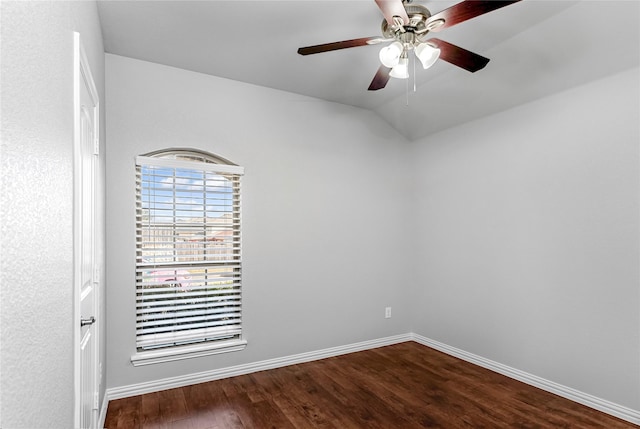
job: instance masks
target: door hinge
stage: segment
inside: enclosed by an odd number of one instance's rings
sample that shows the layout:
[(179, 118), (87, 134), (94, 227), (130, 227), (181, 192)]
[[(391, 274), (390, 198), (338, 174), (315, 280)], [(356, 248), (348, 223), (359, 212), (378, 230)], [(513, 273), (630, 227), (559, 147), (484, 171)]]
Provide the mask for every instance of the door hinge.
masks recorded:
[(98, 156), (100, 153), (100, 145), (99, 138), (95, 138), (94, 141), (94, 155)]
[(98, 283), (100, 279), (100, 268), (97, 264), (95, 267), (94, 265), (94, 271), (93, 275), (94, 275), (93, 281), (96, 283)]
[(96, 392), (94, 394), (94, 401), (93, 408), (97, 410), (98, 408), (99, 410), (99, 394), (100, 393)]

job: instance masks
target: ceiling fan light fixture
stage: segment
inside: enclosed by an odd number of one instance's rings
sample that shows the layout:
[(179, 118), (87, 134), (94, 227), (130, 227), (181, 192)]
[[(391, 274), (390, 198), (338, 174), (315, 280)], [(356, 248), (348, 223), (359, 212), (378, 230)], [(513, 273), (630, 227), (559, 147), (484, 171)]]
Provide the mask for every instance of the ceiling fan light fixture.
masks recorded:
[(437, 61), (439, 57), (441, 52), (439, 48), (435, 47), (428, 43), (420, 43), (414, 50), (416, 56), (422, 64), (424, 69), (427, 69), (433, 65)]
[(387, 67), (392, 68), (396, 66), (400, 62), (400, 58), (404, 50), (402, 43), (395, 41), (389, 45), (384, 47), (380, 50), (379, 57), (382, 64)]
[(389, 74), (390, 77), (401, 79), (409, 79), (408, 61), (408, 57), (404, 56), (399, 60), (398, 64), (393, 67)]

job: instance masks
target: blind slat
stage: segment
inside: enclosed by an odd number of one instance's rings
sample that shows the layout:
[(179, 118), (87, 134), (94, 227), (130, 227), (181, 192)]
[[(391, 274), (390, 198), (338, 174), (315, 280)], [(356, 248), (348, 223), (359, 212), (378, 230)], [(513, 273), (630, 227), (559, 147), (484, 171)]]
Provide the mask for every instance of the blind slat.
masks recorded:
[[(198, 329), (203, 328), (223, 326), (232, 325), (238, 325), (239, 319), (233, 319), (229, 320), (217, 320), (212, 322), (208, 321), (201, 323), (193, 322), (189, 324), (191, 329)], [(164, 327), (138, 328), (137, 331), (139, 335), (158, 333), (167, 332), (176, 332), (176, 326), (164, 326)], [(180, 331), (185, 331), (186, 334), (187, 329), (181, 328)]]
[(144, 331), (148, 326), (152, 329), (160, 329), (167, 328), (170, 330), (174, 330), (176, 325), (187, 324), (191, 325), (195, 324), (212, 322), (213, 323), (218, 324), (226, 322), (227, 320), (240, 318), (240, 311), (229, 311), (228, 309), (224, 312), (214, 313), (190, 314), (186, 312), (180, 315), (175, 315), (171, 319), (161, 318), (142, 317), (137, 321), (136, 325), (139, 330)]
[(175, 313), (176, 314), (182, 314), (175, 310), (177, 307), (181, 311), (187, 312), (192, 311), (209, 311), (213, 312), (219, 309), (226, 308), (237, 308), (239, 312), (241, 302), (239, 297), (235, 297), (225, 302), (221, 302), (214, 304), (203, 302), (188, 305), (184, 305), (181, 303), (164, 305), (152, 306), (138, 305), (138, 315), (136, 320), (150, 318), (155, 319), (155, 316), (160, 316), (163, 314)]
[(176, 345), (183, 343), (205, 341), (201, 339), (219, 340), (231, 338), (239, 338), (241, 332), (241, 328), (239, 324), (233, 325), (196, 329), (190, 331), (158, 334), (148, 334), (139, 336), (138, 340), (139, 348), (146, 349), (158, 348), (155, 344), (160, 343)]
[(240, 290), (235, 290), (227, 293), (219, 292), (221, 293), (201, 292), (198, 291), (194, 292), (184, 292), (179, 298), (174, 295), (161, 294), (145, 295), (138, 295), (136, 302), (140, 304), (143, 303), (149, 305), (156, 302), (162, 305), (166, 305), (169, 303), (181, 303), (189, 304), (186, 300), (204, 298), (209, 300), (232, 299), (236, 296), (240, 296)]
[(183, 262), (169, 262), (158, 264), (143, 262), (137, 263), (137, 269), (139, 270), (143, 269), (145, 270), (157, 268), (158, 269), (166, 267), (171, 269), (179, 267), (183, 267), (186, 269), (193, 267), (197, 267), (200, 269), (204, 268), (207, 266), (212, 266), (214, 265), (218, 267), (224, 266), (231, 267), (240, 267), (240, 259), (235, 259), (231, 260), (211, 261), (193, 261), (187, 264)]

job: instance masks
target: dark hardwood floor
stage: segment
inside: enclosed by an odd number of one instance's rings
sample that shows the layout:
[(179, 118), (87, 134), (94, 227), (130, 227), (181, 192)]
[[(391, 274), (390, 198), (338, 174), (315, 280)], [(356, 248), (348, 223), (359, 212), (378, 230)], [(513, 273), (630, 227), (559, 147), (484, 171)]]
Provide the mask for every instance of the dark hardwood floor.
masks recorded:
[(187, 428), (191, 429), (274, 428), (421, 428), (425, 427), (460, 428), (638, 428), (632, 424), (439, 352), (414, 342), (399, 344), (282, 368), (112, 401), (109, 405), (105, 425), (109, 429), (132, 428)]

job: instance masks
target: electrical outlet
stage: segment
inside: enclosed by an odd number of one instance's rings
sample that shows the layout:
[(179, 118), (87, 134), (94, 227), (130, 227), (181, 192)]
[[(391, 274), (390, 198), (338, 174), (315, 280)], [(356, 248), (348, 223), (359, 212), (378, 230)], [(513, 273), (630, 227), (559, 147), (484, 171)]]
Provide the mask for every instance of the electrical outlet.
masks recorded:
[(391, 307), (386, 307), (385, 310), (385, 318), (391, 318)]

